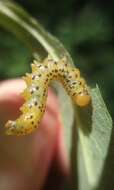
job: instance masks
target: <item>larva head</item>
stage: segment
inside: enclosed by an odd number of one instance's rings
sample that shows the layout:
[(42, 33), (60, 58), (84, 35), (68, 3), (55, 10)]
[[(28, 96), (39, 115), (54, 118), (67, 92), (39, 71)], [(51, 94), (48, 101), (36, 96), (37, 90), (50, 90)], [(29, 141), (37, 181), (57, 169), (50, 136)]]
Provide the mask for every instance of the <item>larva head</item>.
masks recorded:
[(80, 107), (88, 105), (90, 101), (90, 95), (83, 93), (82, 94), (78, 94), (76, 97), (76, 101), (77, 105), (82, 106)]

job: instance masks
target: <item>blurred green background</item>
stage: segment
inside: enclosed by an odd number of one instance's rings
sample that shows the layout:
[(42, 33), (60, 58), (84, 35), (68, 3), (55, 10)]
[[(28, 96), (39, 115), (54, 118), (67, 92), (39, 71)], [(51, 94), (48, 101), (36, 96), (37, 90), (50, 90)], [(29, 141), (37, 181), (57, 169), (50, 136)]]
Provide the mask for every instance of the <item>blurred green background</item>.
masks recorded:
[[(59, 2), (58, 0), (16, 0), (21, 5), (27, 10), (50, 32), (60, 39), (61, 42), (63, 43), (70, 53), (77, 67), (79, 67), (84, 77), (89, 81), (87, 82), (93, 86), (97, 83), (100, 88), (110, 113), (114, 117), (114, 108), (113, 110), (114, 102), (114, 51), (114, 39), (113, 34), (114, 10), (113, 12), (114, 2), (112, 1), (106, 2), (99, 0), (64, 0)], [(12, 35), (8, 33), (0, 27), (0, 79), (3, 79), (22, 76), (26, 72), (30, 71), (30, 67), (31, 55), (24, 45)]]

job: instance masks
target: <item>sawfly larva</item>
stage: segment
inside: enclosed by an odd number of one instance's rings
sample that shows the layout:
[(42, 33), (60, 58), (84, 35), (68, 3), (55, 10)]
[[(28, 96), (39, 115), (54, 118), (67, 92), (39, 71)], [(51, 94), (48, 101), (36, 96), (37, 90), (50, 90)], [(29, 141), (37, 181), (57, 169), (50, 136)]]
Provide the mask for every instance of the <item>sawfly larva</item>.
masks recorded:
[(24, 97), (25, 101), (25, 102), (20, 109), (22, 113), (19, 118), (18, 118), (14, 121), (8, 121), (5, 126), (7, 129), (6, 134), (11, 135), (25, 135), (30, 133), (35, 130), (38, 126), (40, 122), (45, 111), (48, 89), (49, 85), (52, 80), (56, 80), (62, 83), (67, 92), (78, 106), (86, 106), (90, 101), (90, 96), (88, 93), (87, 87), (86, 83), (84, 79), (80, 77), (80, 71), (76, 68), (74, 68), (68, 65), (67, 57), (63, 57), (60, 61), (54, 61), (49, 55), (42, 63), (35, 61), (33, 62), (32, 67), (32, 72), (31, 74), (27, 74), (23, 78), (27, 84), (27, 88), (23, 91), (22, 96)]

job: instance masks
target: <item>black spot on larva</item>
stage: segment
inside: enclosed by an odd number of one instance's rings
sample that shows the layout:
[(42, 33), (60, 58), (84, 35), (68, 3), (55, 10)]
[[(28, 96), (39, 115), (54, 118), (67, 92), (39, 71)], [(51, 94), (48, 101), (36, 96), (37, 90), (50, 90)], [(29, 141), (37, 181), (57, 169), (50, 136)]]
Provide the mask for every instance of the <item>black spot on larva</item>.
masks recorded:
[(37, 106), (38, 104), (37, 100), (36, 102), (35, 100), (34, 105)]
[(33, 115), (30, 115), (30, 119), (34, 118), (33, 117)]
[(44, 66), (47, 70), (48, 66), (47, 65)]
[(41, 106), (37, 107), (41, 110)]
[(32, 80), (34, 80), (36, 76), (34, 74), (32, 77)]
[(74, 85), (77, 83), (77, 82), (76, 81), (71, 84)]
[(34, 92), (33, 88), (30, 92), (32, 95)]
[(38, 88), (40, 87), (36, 86), (36, 90), (40, 89)]
[(83, 93), (81, 91), (77, 93), (80, 95)]
[(80, 85), (82, 85), (82, 82), (80, 81), (77, 83)]
[(76, 94), (77, 93), (73, 93), (72, 96), (75, 96)]
[(56, 68), (55, 70), (56, 74), (58, 71)]
[(70, 82), (69, 78), (68, 80), (67, 78), (66, 82)]
[(40, 77), (43, 75), (39, 74), (37, 75)]
[(54, 64), (57, 65), (57, 61), (54, 61)]
[(33, 126), (34, 122), (34, 121), (32, 121), (31, 123)]

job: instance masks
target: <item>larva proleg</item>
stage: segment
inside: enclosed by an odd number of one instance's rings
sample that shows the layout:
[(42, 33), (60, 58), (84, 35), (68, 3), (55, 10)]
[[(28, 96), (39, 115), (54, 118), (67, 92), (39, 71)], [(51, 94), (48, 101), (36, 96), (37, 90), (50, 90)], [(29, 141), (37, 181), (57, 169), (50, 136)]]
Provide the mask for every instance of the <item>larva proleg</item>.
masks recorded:
[(66, 57), (64, 57), (59, 61), (55, 61), (49, 56), (41, 63), (34, 61), (31, 66), (32, 68), (32, 74), (26, 74), (25, 78), (24, 76), (23, 78), (27, 85), (27, 87), (22, 93), (23, 98), (24, 96), (25, 102), (23, 105), (20, 109), (22, 113), (19, 118), (18, 118), (14, 121), (8, 121), (5, 126), (7, 129), (6, 133), (9, 135), (25, 135), (30, 133), (35, 130), (40, 122), (45, 111), (46, 102), (48, 90), (49, 85), (52, 80), (56, 80), (62, 83), (67, 92), (71, 97), (76, 104), (80, 106), (86, 106), (90, 101), (90, 96), (88, 93), (87, 87), (86, 83), (84, 79), (80, 77), (80, 71), (76, 68), (69, 67)]

